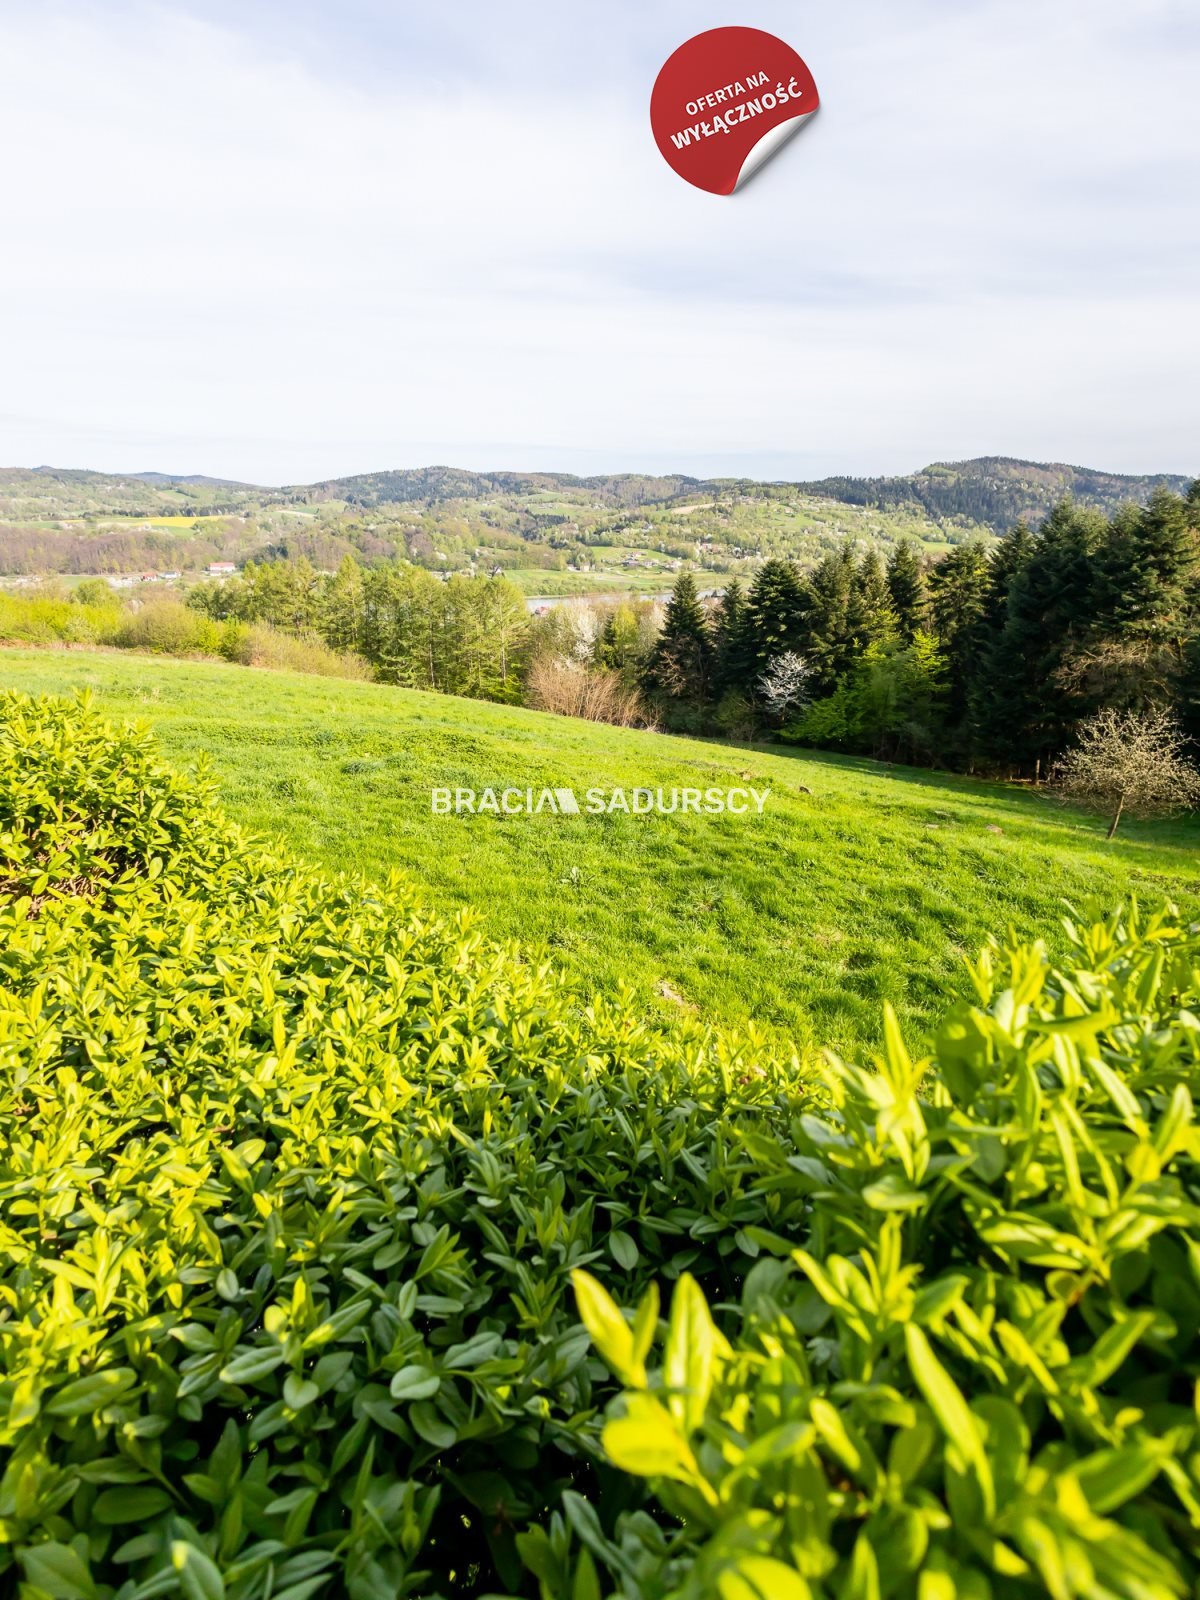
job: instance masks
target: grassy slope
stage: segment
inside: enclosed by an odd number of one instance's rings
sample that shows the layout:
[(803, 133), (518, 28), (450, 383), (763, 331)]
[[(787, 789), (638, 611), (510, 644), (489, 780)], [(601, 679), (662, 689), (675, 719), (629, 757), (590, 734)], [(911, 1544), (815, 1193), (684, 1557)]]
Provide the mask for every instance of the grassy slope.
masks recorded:
[[(1193, 910), (1200, 902), (1200, 828), (1194, 823), (1128, 826), (1111, 846), (1093, 819), (1059, 809), (1043, 796), (857, 760), (750, 750), (624, 731), (474, 702), (343, 681), (110, 654), (13, 649), (0, 652), (0, 685), (38, 693), (91, 687), (109, 713), (145, 717), (177, 763), (209, 753), (230, 810), (253, 827), (281, 835), (311, 859), (377, 874), (392, 865), (411, 873), (441, 909), (471, 902), (486, 910), (492, 932), (546, 948), (572, 976), (607, 990), (626, 980), (649, 1005), (671, 1009), (658, 992), (662, 981), (713, 1020), (756, 1019), (840, 1047), (876, 1036), (880, 1000), (892, 999), (915, 1036), (948, 994), (965, 989), (961, 961), (991, 928), (1054, 934), (1062, 897), (1171, 894)], [(431, 786), (726, 786), (745, 777), (773, 791), (763, 817), (434, 817), (429, 806)]]

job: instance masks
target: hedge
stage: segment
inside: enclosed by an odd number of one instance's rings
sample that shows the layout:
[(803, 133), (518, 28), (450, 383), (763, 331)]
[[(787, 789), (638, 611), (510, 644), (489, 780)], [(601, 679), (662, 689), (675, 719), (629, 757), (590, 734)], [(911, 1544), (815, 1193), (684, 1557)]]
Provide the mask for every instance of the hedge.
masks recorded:
[[(521, 1591), (516, 1534), (561, 1504), (564, 1487), (595, 1495), (608, 1476), (593, 1442), (595, 1410), (617, 1391), (576, 1318), (568, 1274), (587, 1266), (623, 1293), (690, 1268), (719, 1299), (735, 1293), (757, 1250), (744, 1228), (765, 1218), (738, 1129), (784, 1132), (803, 1096), (794, 1061), (772, 1061), (752, 1035), (735, 1045), (690, 1027), (668, 1036), (615, 1002), (584, 1006), (548, 972), (488, 943), (469, 912), (446, 924), (424, 913), (405, 884), (331, 881), (238, 831), (214, 804), (210, 783), (169, 772), (144, 734), (111, 727), (91, 705), (8, 697), (0, 702), (0, 1412), (0, 1577), (17, 1562), (29, 1595), (389, 1596)], [(766, 1208), (781, 1227), (803, 1203), (782, 1198)]]

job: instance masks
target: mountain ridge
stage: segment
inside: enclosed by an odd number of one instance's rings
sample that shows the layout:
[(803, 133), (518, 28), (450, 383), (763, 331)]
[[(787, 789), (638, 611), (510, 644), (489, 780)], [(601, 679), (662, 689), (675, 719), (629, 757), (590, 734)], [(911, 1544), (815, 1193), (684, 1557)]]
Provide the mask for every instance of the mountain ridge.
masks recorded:
[[(1107, 512), (1126, 501), (1144, 502), (1159, 487), (1181, 493), (1191, 481), (1188, 475), (1172, 473), (1128, 474), (1058, 462), (1041, 462), (1000, 455), (933, 462), (909, 474), (867, 476), (835, 475), (813, 480), (701, 477), (675, 473), (656, 474), (620, 473), (581, 475), (549, 471), (479, 470), (436, 464), (422, 467), (389, 469), (278, 486), (260, 485), (210, 475), (157, 472), (109, 473), (44, 465), (29, 469), (0, 467), (0, 492), (19, 492), (24, 480), (35, 499), (49, 482), (67, 491), (88, 489), (127, 496), (138, 483), (153, 491), (218, 490), (275, 504), (336, 500), (358, 508), (422, 503), (431, 506), (492, 496), (564, 492), (593, 494), (602, 504), (633, 510), (648, 504), (671, 504), (702, 493), (776, 494), (789, 492), (887, 511), (911, 506), (941, 524), (973, 522), (1003, 533), (1021, 518), (1035, 521), (1066, 495)], [(141, 508), (121, 506), (122, 511), (133, 515)]]

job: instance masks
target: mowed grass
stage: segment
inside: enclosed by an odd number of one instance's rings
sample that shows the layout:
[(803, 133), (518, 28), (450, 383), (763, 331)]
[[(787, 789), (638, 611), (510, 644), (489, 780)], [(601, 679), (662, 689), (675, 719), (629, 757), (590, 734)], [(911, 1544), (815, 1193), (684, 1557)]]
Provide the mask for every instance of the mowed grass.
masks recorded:
[[(1193, 821), (1125, 825), (1110, 845), (1097, 818), (1062, 808), (1045, 795), (866, 761), (697, 742), (377, 685), (108, 653), (6, 649), (0, 653), (0, 684), (32, 692), (93, 691), (110, 715), (145, 719), (177, 765), (208, 755), (231, 814), (333, 869), (404, 870), (444, 912), (470, 903), (484, 911), (491, 933), (552, 957), (567, 977), (588, 990), (631, 989), (635, 1006), (668, 1012), (684, 1006), (717, 1023), (757, 1021), (798, 1041), (844, 1049), (878, 1039), (881, 1001), (895, 1004), (911, 1042), (918, 1046), (949, 996), (968, 991), (963, 964), (990, 930), (1044, 935), (1060, 955), (1062, 900), (1172, 897), (1190, 911), (1200, 909), (1200, 827)], [(746, 785), (772, 791), (762, 816), (435, 816), (431, 788), (700, 787)]]

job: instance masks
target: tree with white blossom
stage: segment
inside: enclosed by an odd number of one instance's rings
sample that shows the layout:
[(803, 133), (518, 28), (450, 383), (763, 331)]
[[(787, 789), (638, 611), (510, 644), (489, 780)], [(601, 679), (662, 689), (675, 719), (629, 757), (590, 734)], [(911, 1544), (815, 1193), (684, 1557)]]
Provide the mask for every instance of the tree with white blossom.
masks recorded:
[(813, 670), (801, 655), (793, 651), (786, 651), (768, 661), (766, 669), (757, 681), (758, 694), (768, 711), (780, 718), (803, 707), (810, 698), (807, 686)]

